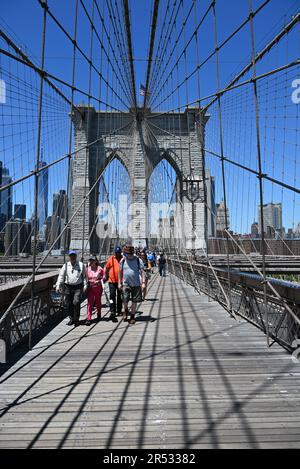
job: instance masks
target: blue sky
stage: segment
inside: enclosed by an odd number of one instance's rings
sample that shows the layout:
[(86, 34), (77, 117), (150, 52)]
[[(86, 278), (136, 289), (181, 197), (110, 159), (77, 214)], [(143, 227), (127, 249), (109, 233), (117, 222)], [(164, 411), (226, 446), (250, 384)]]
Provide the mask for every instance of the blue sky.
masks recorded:
[[(299, 105), (293, 105), (290, 100), (292, 80), (299, 77), (299, 69), (294, 68), (279, 75), (277, 81), (272, 77), (260, 83), (262, 157), (264, 169), (267, 173), (299, 187), (299, 176), (300, 172), (298, 154), (299, 146)], [(37, 102), (39, 83), (36, 75), (0, 56), (0, 78), (8, 80), (8, 101), (6, 106), (0, 105), (0, 126), (2, 134), (0, 140), (1, 158), (8, 167), (13, 179), (33, 169), (36, 150)], [(248, 87), (227, 94), (223, 99), (224, 139), (224, 154), (234, 160), (257, 169), (254, 110), (252, 92)], [(17, 43), (21, 45), (36, 64), (40, 63), (41, 34), (42, 30), (42, 10), (37, 0), (15, 0), (1, 2), (0, 19), (1, 25)], [(258, 198), (257, 179), (226, 164), (228, 201), (233, 227), (236, 231), (248, 231), (257, 211)], [(44, 159), (49, 163), (67, 152), (69, 133), (68, 105), (46, 86), (43, 139)], [(130, 0), (137, 98), (141, 102), (138, 92), (140, 83), (145, 83), (151, 16), (152, 0)], [(49, 18), (47, 28), (45, 69), (71, 83), (72, 46)], [(256, 51), (261, 48), (297, 10), (297, 0), (272, 0), (255, 21), (255, 35)], [(220, 53), (220, 74), (221, 88), (250, 60), (249, 27), (242, 30)], [(218, 0), (217, 5), (218, 39), (221, 43), (248, 15), (248, 0)], [(299, 57), (299, 27), (269, 53), (258, 66), (257, 73), (263, 73)], [(270, 183), (265, 183), (265, 201), (282, 202), (284, 207), (284, 224), (287, 228), (300, 221), (300, 205), (299, 197)], [(188, 90), (182, 87), (160, 106), (161, 96), (154, 99), (153, 109), (163, 111), (199, 98), (196, 75), (189, 83)], [(72, 35), (74, 17), (73, 0), (48, 0), (49, 7)], [(217, 88), (214, 58), (200, 70), (201, 97), (215, 92)], [(206, 148), (219, 154), (220, 148), (217, 109), (214, 105), (209, 111), (211, 116), (207, 128)], [(201, 62), (214, 48), (213, 24), (211, 15), (203, 24), (199, 34)], [(66, 187), (66, 163), (61, 163), (50, 171), (49, 182), (49, 199), (54, 191)], [(30, 181), (18, 185), (14, 191), (14, 203), (27, 203), (30, 214), (33, 202), (33, 185)], [(90, 41), (88, 23), (81, 9), (78, 33), (80, 47), (89, 55)], [(76, 64), (76, 85), (83, 90), (88, 91), (88, 65), (81, 57)], [(179, 79), (183, 78), (198, 64), (194, 48), (187, 49), (186, 64), (182, 59), (179, 64)], [(216, 179), (217, 201), (222, 195), (220, 164), (216, 158), (207, 153), (207, 163)], [(101, 93), (102, 99), (117, 108), (125, 108), (113, 92), (103, 87)], [(167, 0), (162, 0), (158, 18), (158, 23), (154, 54), (157, 50)], [(158, 73), (162, 83), (175, 61), (175, 55), (167, 65), (167, 53)], [(110, 80), (116, 94), (123, 96), (120, 84), (103, 65), (103, 73)], [(191, 15), (185, 36), (181, 37), (178, 50), (182, 47), (195, 25), (194, 15)], [(210, 1), (197, 2), (196, 17), (200, 19)], [(91, 87), (93, 95), (99, 96), (97, 75), (93, 73)], [(100, 50), (94, 41), (93, 58), (95, 65), (101, 61)], [(193, 0), (185, 0), (179, 19), (183, 19)], [(79, 93), (75, 93), (75, 103), (86, 102), (87, 98)], [(165, 90), (164, 97), (174, 88), (175, 77)], [(69, 97), (71, 91), (62, 85), (58, 85)], [(253, 9), (257, 8), (263, 1), (253, 0)], [(92, 0), (85, 0), (86, 7), (91, 11)], [(156, 83), (152, 95), (153, 99), (159, 88)], [(108, 21), (109, 37), (114, 38)], [(100, 9), (105, 2), (99, 1)]]

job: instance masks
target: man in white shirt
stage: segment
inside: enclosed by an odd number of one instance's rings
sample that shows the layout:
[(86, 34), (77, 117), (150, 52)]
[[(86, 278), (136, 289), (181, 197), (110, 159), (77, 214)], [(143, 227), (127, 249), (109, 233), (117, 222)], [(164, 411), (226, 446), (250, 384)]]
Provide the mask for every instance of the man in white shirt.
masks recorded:
[(86, 290), (87, 286), (85, 271), (85, 267), (83, 263), (77, 260), (77, 253), (74, 251), (69, 251), (69, 261), (64, 264), (60, 271), (56, 285), (56, 292), (64, 292), (66, 308), (69, 316), (69, 321), (66, 325), (74, 325), (76, 328), (79, 324), (80, 310), (80, 303), (82, 292)]
[(142, 291), (145, 287), (145, 279), (144, 264), (141, 259), (134, 254), (134, 248), (131, 244), (126, 244), (123, 249), (124, 256), (119, 265), (119, 288), (123, 293), (124, 309), (123, 320), (126, 321), (129, 310), (127, 305), (131, 299), (132, 303), (129, 324), (135, 324), (135, 315), (138, 303), (143, 301), (142, 295)]

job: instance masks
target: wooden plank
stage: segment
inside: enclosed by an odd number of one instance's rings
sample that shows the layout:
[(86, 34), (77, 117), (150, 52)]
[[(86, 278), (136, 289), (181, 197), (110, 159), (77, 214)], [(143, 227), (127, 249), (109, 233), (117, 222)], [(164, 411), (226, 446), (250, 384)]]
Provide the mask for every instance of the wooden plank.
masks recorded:
[[(62, 447), (103, 448), (135, 448), (139, 447), (156, 448), (263, 448), (300, 448), (300, 365), (292, 362), (290, 355), (276, 344), (268, 350), (264, 336), (258, 329), (243, 321), (236, 322), (216, 302), (209, 302), (205, 296), (196, 295), (193, 289), (172, 276), (161, 278), (154, 276), (147, 296), (157, 301), (146, 301), (138, 307), (142, 313), (133, 327), (120, 321), (116, 324), (104, 320), (89, 327), (69, 328), (64, 321), (53, 330), (27, 354), (0, 377), (0, 448), (51, 448)], [(83, 307), (81, 320), (86, 314)]]

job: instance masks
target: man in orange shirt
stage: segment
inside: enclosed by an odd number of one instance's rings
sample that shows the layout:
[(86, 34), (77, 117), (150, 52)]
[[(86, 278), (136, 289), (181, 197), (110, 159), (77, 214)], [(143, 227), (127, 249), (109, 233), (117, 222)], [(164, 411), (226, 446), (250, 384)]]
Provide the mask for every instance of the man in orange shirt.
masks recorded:
[(119, 267), (119, 263), (122, 258), (122, 251), (121, 247), (117, 246), (114, 251), (114, 255), (110, 256), (105, 266), (105, 271), (104, 278), (108, 279), (109, 283), (110, 297), (110, 318), (113, 322), (117, 322), (116, 312), (118, 316), (122, 315), (122, 294), (118, 287)]

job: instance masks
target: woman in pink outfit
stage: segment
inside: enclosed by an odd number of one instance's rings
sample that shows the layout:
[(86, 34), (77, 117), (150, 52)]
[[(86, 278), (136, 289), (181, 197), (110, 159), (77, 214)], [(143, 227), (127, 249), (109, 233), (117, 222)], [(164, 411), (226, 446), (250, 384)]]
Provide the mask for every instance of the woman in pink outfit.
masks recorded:
[(87, 318), (85, 324), (89, 326), (91, 324), (92, 314), (94, 304), (96, 305), (97, 311), (97, 319), (100, 320), (101, 318), (101, 298), (103, 290), (102, 279), (104, 275), (104, 271), (99, 265), (96, 256), (91, 256), (89, 259), (89, 263), (86, 270), (86, 277), (88, 284), (86, 292), (88, 302), (87, 307)]

